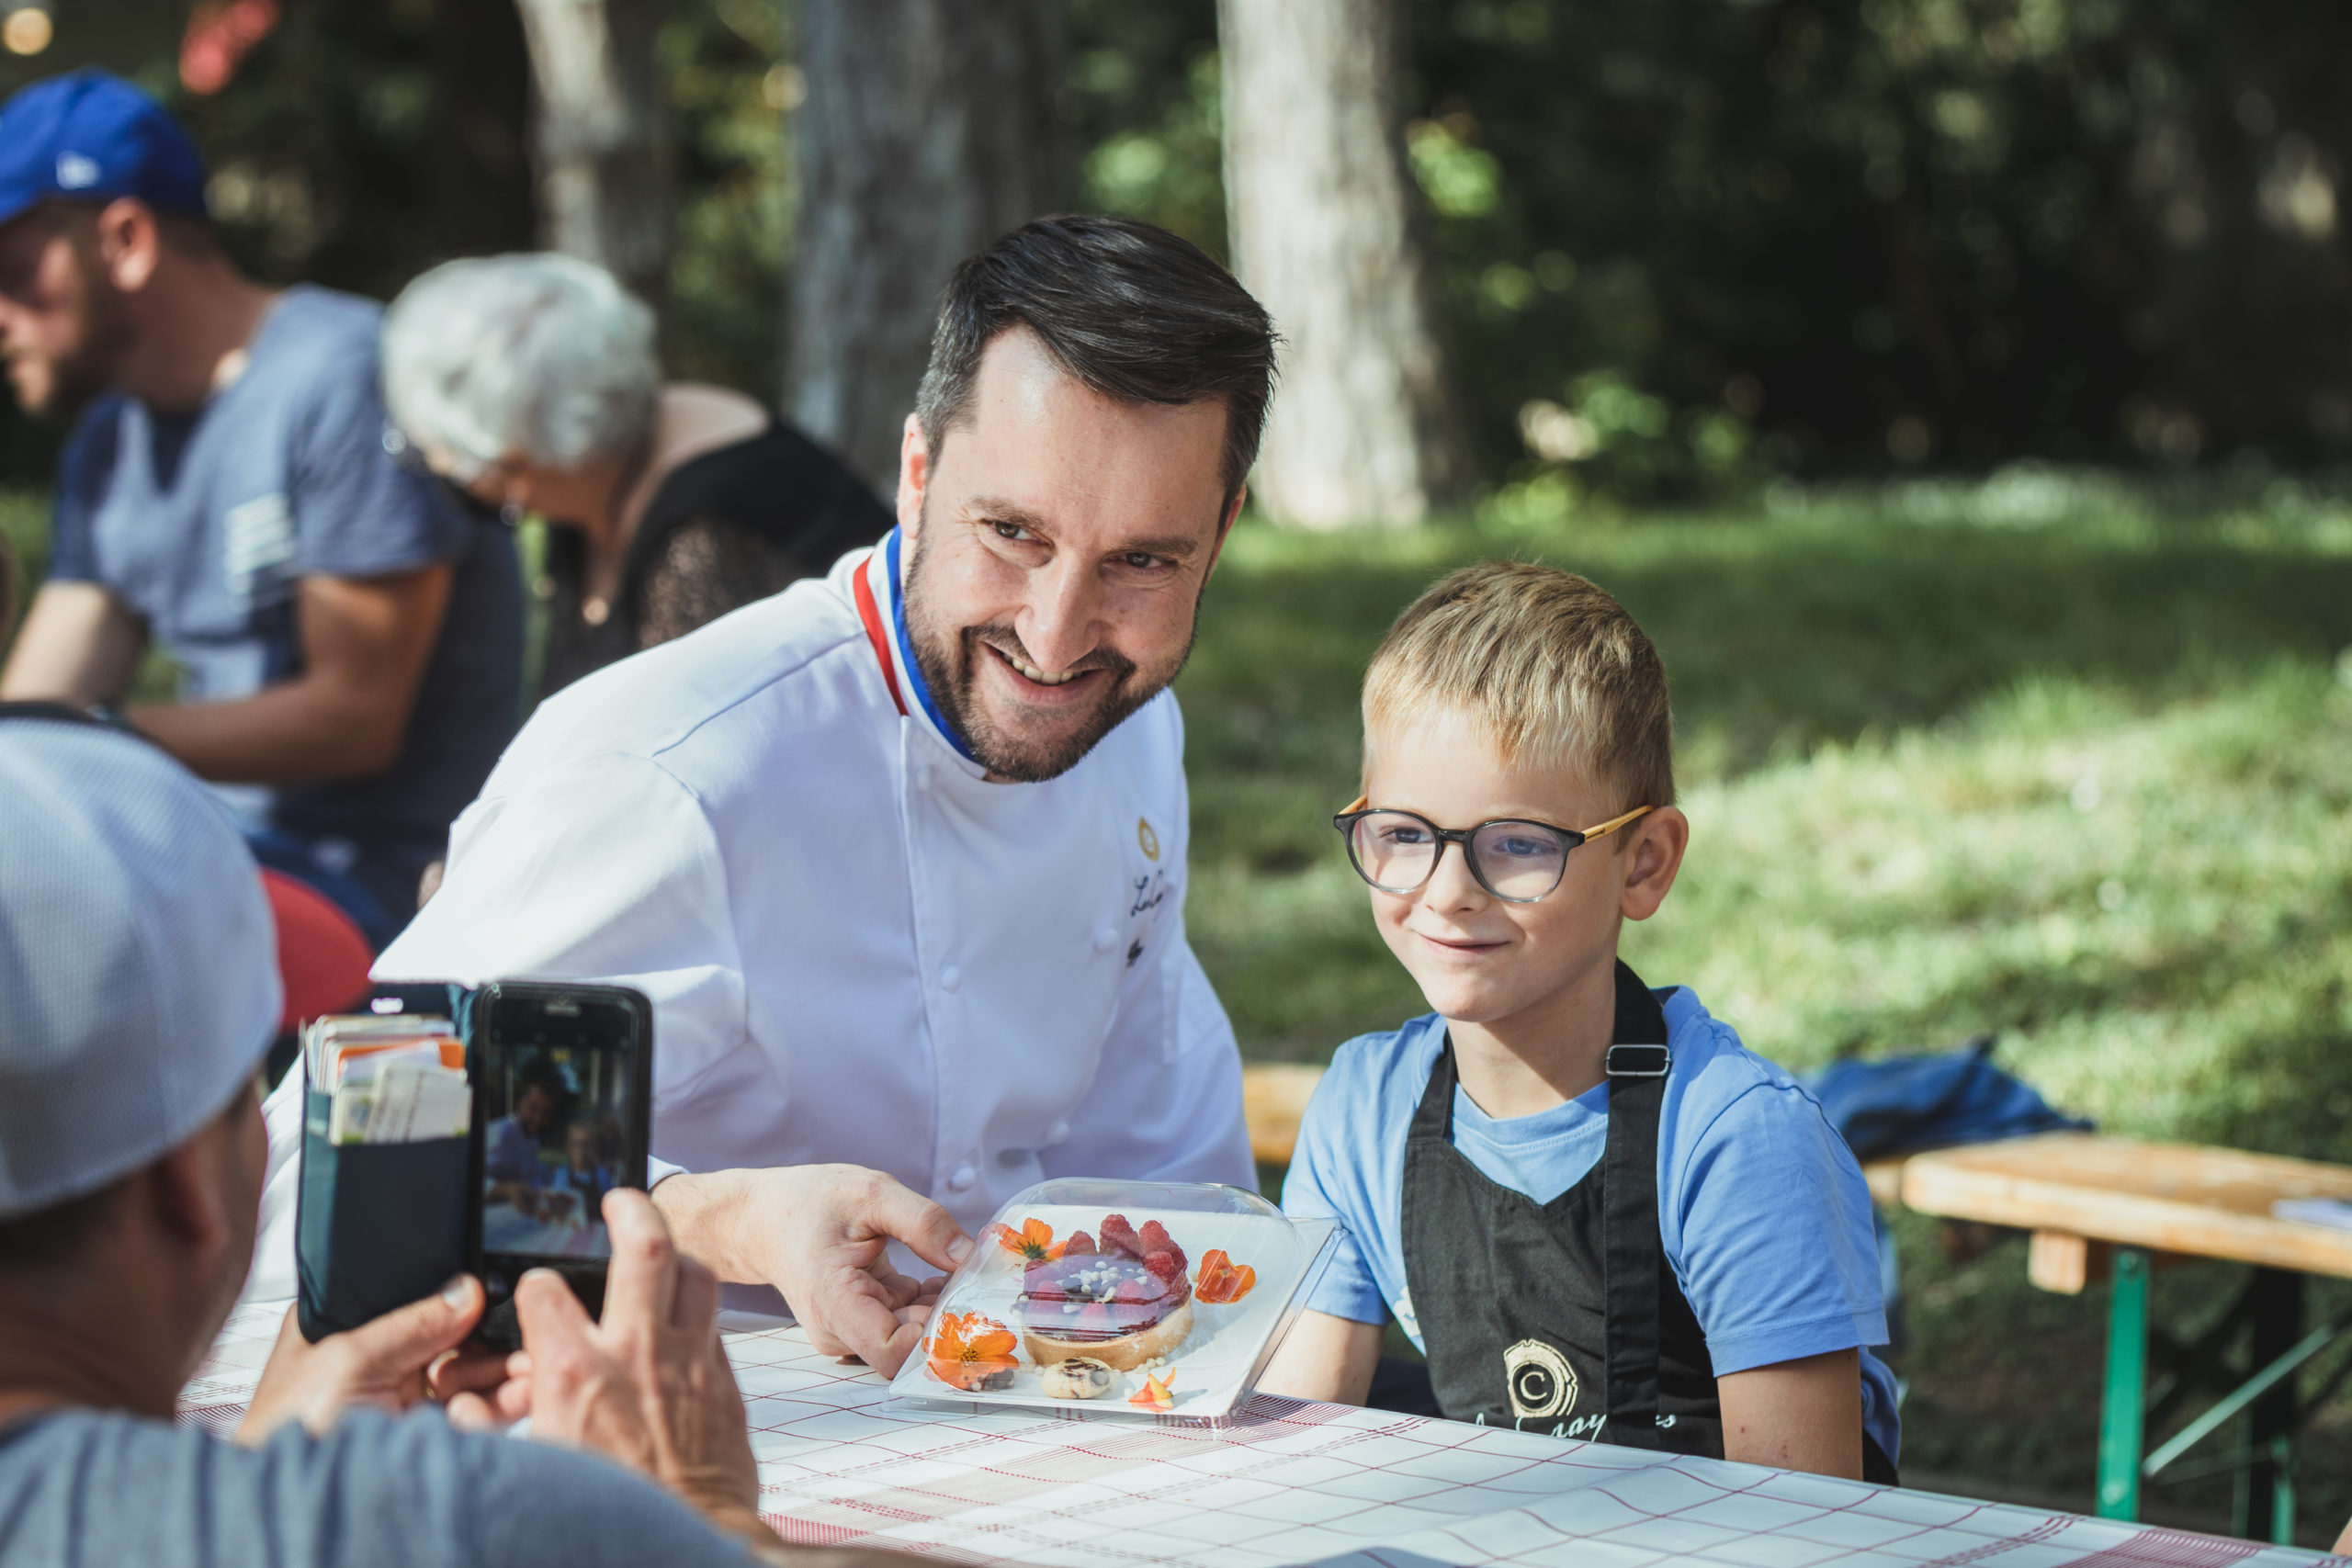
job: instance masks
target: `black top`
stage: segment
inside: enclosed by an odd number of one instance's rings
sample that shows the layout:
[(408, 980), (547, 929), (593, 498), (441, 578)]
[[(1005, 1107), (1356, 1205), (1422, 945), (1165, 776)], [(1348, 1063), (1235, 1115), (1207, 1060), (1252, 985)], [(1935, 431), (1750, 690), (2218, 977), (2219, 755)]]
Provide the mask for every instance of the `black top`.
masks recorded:
[(823, 572), (845, 551), (877, 540), (895, 522), (892, 513), (837, 457), (778, 420), (760, 434), (695, 457), (668, 475), (650, 498), (629, 547), (610, 614), (601, 626), (582, 619), (585, 541), (576, 529), (550, 529), (546, 559), (549, 622), (538, 695), (543, 696), (612, 661), (680, 636), (804, 577)]

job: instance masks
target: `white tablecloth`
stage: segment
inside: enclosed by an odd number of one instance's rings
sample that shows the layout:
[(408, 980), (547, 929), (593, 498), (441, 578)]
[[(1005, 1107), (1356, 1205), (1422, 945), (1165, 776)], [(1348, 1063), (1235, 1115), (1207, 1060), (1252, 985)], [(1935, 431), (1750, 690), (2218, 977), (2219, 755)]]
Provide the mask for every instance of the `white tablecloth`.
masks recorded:
[[(1303, 1563), (1359, 1568), (1502, 1563), (1589, 1568), (1680, 1563), (1790, 1568), (1832, 1563), (1913, 1568), (2221, 1568), (2335, 1561), (2307, 1551), (1739, 1465), (1261, 1396), (1216, 1427), (1160, 1421), (892, 1406), (880, 1376), (815, 1353), (797, 1328), (743, 1325), (729, 1333), (729, 1349), (749, 1406), (765, 1517), (787, 1541), (888, 1546), (965, 1562), (1129, 1568), (1149, 1563), (1246, 1568)], [(223, 1432), (234, 1427), (284, 1313), (282, 1303), (241, 1309), (183, 1396), (183, 1417)]]

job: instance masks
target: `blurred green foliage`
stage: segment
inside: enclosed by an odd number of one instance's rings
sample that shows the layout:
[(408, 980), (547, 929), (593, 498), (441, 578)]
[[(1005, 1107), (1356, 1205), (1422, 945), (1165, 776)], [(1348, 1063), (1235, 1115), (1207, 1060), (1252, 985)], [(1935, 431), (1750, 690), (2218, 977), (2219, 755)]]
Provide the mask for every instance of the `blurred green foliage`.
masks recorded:
[(1078, 159), (1077, 204), (1086, 209), (1138, 218), (1168, 227), (1224, 260), (1227, 253), (1221, 161), (1221, 120), (1215, 0), (1069, 0), (1069, 55), (1064, 88), (1064, 117)]
[[(2352, 455), (2352, 256), (2337, 185), (2352, 162), (2352, 101), (2335, 79), (2352, 47), (2352, 9), (2311, 0), (1397, 0), (1408, 36), (1405, 160), (1426, 199), (1463, 396), (1501, 516), (1555, 522), (1585, 502), (1730, 498), (1775, 475), (1997, 466), (2022, 455), (2175, 467), (2249, 451), (2293, 467)], [(70, 0), (46, 56), (0, 60), (0, 88), (89, 59), (131, 73), (184, 114), (213, 164), (220, 218), (239, 257), (261, 275), (387, 294), (437, 258), (531, 243), (526, 61), (512, 5), (435, 0), (292, 6), (223, 94), (198, 100), (177, 88), (173, 62), (187, 6), (173, 0)], [(680, 146), (676, 253), (663, 312), (678, 372), (775, 394), (793, 205), (788, 116), (807, 88), (793, 66), (790, 0), (675, 0), (659, 46)], [(1071, 204), (1161, 222), (1225, 254), (1215, 0), (1066, 0), (1062, 105)], [(45, 471), (47, 442), (0, 414), (0, 466), (29, 478)]]
[[(1435, 214), (1466, 397), (1494, 479), (1519, 481), (1566, 463), (1584, 485), (1636, 496), (1703, 493), (1761, 473), (1990, 465), (2025, 454), (2175, 465), (2249, 447), (2302, 463), (2352, 448), (2352, 260), (2337, 206), (2352, 121), (2337, 63), (2352, 45), (2352, 12), (2313, 0), (1417, 0), (1411, 163)], [(1606, 400), (1628, 389), (1656, 400), (1664, 420), (1611, 423)]]

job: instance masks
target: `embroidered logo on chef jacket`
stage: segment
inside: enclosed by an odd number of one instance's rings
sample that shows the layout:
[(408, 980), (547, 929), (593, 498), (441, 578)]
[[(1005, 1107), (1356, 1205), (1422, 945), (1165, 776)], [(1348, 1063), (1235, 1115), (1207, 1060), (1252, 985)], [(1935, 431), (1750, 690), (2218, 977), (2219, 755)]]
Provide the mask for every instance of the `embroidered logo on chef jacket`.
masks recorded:
[(1513, 1414), (1521, 1420), (1555, 1417), (1568, 1413), (1575, 1406), (1579, 1382), (1568, 1360), (1555, 1347), (1532, 1337), (1512, 1345), (1504, 1354), (1508, 1393)]
[(1159, 844), (1155, 831), (1146, 818), (1139, 817), (1136, 827), (1138, 844), (1146, 857), (1156, 863), (1159, 856)]

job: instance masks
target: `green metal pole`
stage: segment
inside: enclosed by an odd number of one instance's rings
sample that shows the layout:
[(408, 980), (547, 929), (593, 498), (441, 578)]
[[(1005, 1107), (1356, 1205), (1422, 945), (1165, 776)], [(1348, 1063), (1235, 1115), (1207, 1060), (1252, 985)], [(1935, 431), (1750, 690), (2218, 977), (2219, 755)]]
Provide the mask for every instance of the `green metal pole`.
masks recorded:
[(2145, 1397), (2146, 1351), (2148, 1330), (2149, 1255), (2144, 1249), (2120, 1247), (2115, 1251), (2109, 1332), (2098, 1460), (2097, 1513), (2099, 1517), (2132, 1520), (2138, 1517)]
[(2290, 1433), (2272, 1438), (2271, 1444), (2273, 1465), (2273, 1502), (2270, 1540), (2276, 1543), (2291, 1545), (2294, 1540), (2297, 1507), (2298, 1454), (2295, 1434)]

